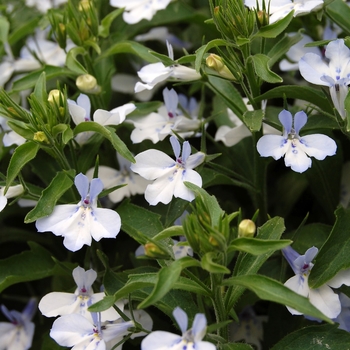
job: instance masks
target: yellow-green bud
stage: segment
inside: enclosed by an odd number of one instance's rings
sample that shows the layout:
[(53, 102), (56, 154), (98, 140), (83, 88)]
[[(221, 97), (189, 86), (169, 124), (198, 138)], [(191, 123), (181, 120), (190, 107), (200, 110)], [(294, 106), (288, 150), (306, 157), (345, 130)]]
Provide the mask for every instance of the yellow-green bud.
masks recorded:
[(169, 255), (168, 255), (156, 245), (155, 244), (150, 242), (151, 243), (146, 243), (144, 246), (145, 251), (145, 255), (149, 257), (160, 259), (169, 258)]
[(97, 94), (101, 92), (101, 88), (97, 83), (97, 82), (96, 78), (89, 74), (84, 74), (86, 75), (80, 75), (76, 80), (76, 84), (80, 91), (90, 94)]
[(225, 78), (231, 80), (236, 80), (232, 73), (230, 72), (228, 68), (224, 63), (221, 57), (215, 54), (210, 54), (206, 59), (206, 65), (210, 68), (214, 70), (220, 75)]
[(60, 105), (60, 100), (62, 100), (63, 102), (64, 96), (61, 91), (57, 90), (59, 89), (54, 89), (49, 92), (48, 101), (53, 104)]
[(256, 226), (254, 222), (252, 220), (248, 219), (245, 219), (241, 221), (238, 227), (238, 237), (254, 237), (256, 230)]
[(88, 11), (90, 9), (91, 5), (91, 4), (90, 0), (81, 0), (79, 3), (79, 11)]
[(39, 131), (35, 133), (33, 138), (34, 140), (42, 143), (46, 143), (49, 144), (49, 140), (48, 139), (43, 131)]

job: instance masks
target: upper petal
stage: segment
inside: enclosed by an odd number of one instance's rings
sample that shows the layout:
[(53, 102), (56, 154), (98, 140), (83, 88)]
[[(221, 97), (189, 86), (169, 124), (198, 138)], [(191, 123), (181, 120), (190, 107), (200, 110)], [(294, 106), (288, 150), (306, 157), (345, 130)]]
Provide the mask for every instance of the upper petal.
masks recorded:
[(173, 311), (173, 315), (183, 335), (187, 330), (188, 328), (188, 317), (185, 311), (180, 308), (181, 307), (176, 307)]

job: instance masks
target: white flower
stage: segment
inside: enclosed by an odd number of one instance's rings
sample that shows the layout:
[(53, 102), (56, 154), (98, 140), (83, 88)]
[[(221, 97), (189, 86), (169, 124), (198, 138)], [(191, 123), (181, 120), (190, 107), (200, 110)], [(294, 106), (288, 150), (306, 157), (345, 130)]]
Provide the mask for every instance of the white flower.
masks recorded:
[(92, 313), (93, 322), (90, 321), (82, 315), (76, 314), (64, 315), (55, 320), (49, 335), (60, 345), (63, 346), (72, 347), (72, 350), (111, 350), (112, 346), (106, 346), (109, 341), (115, 345), (121, 337), (128, 334), (128, 329), (134, 326), (133, 320), (126, 322), (120, 319), (112, 322), (101, 322), (98, 314)]
[[(73, 277), (77, 287), (74, 293), (52, 292), (44, 296), (40, 301), (38, 307), (42, 314), (47, 317), (54, 317), (76, 313), (82, 315), (93, 323), (92, 314), (86, 309), (93, 304), (103, 299), (105, 292), (95, 293), (93, 292), (92, 285), (97, 277), (97, 272), (91, 269), (86, 271), (82, 268), (78, 266), (73, 271)], [(113, 307), (101, 313), (101, 321), (113, 321), (119, 319), (120, 316)], [(124, 306), (124, 302), (118, 302), (117, 305), (119, 309), (123, 310)]]
[(193, 169), (204, 161), (205, 155), (202, 151), (190, 156), (191, 147), (188, 141), (183, 142), (182, 156), (180, 158), (180, 144), (176, 137), (171, 136), (170, 140), (176, 159), (175, 161), (166, 154), (158, 150), (147, 150), (139, 154), (135, 157), (136, 163), (131, 165), (131, 170), (139, 174), (147, 180), (155, 180), (152, 184), (148, 185), (145, 194), (145, 198), (150, 205), (155, 205), (161, 202), (168, 205), (173, 196), (181, 198), (188, 201), (192, 201), (195, 197), (193, 192), (184, 185), (184, 181), (190, 182), (200, 187), (202, 186), (202, 180), (200, 175)]
[[(135, 86), (135, 92), (139, 92), (145, 90), (145, 89), (150, 90), (154, 88), (154, 86), (170, 77), (180, 80), (185, 81), (189, 81), (201, 79), (201, 75), (191, 68), (181, 65), (176, 64), (171, 66), (166, 66), (161, 62), (157, 62), (144, 66), (138, 73), (139, 78), (145, 83), (138, 82)], [(173, 61), (174, 59), (173, 48), (167, 41), (168, 55)]]
[(10, 311), (3, 305), (1, 305), (1, 310), (2, 312), (10, 322), (0, 322), (0, 335), (1, 341), (0, 348), (6, 350), (26, 350), (31, 348), (34, 333), (35, 325), (31, 320), (36, 310), (36, 305), (37, 303), (35, 299), (30, 299), (30, 300), (25, 308), (22, 313), (14, 310)]
[(180, 259), (186, 256), (193, 256), (193, 250), (189, 245), (185, 245), (184, 242), (185, 241), (181, 241), (173, 240), (174, 246), (173, 244), (172, 248), (174, 255), (175, 260), (176, 260)]
[(259, 139), (257, 146), (257, 150), (262, 157), (267, 157), (272, 156), (276, 161), (285, 155), (285, 165), (294, 171), (302, 173), (311, 167), (312, 160), (308, 157), (312, 156), (319, 160), (323, 160), (327, 156), (331, 156), (335, 154), (337, 147), (335, 142), (329, 137), (325, 135), (319, 134), (308, 135), (303, 137), (299, 136), (299, 131), (307, 123), (307, 115), (302, 111), (296, 113), (294, 119), (294, 126), (292, 114), (288, 111), (284, 110), (279, 114), (279, 119), (284, 129), (283, 136), (273, 135), (265, 135)]
[[(282, 250), (283, 254), (295, 273), (295, 275), (286, 281), (284, 285), (295, 292), (308, 298), (311, 303), (325, 315), (330, 318), (336, 318), (341, 311), (341, 307), (338, 295), (334, 293), (332, 289), (329, 286), (329, 282), (316, 289), (310, 289), (308, 283), (309, 274), (313, 266), (312, 261), (318, 252), (316, 247), (309, 248), (304, 255), (300, 255), (292, 247), (287, 247)], [(287, 308), (292, 315), (301, 315), (302, 313), (289, 307)]]
[[(313, 53), (317, 55), (321, 55), (321, 50), (317, 47), (305, 47), (306, 44), (313, 42), (313, 39), (307, 35), (303, 34), (302, 39), (290, 48), (286, 54), (287, 59), (282, 59), (279, 64), (280, 69), (283, 71), (294, 71), (299, 69), (299, 62), (302, 57), (307, 53)], [(290, 37), (295, 35), (297, 33), (287, 33)]]
[(320, 56), (313, 53), (308, 53), (302, 57), (299, 63), (300, 72), (304, 79), (314, 84), (319, 85), (328, 86), (330, 89), (330, 93), (334, 106), (338, 111), (342, 118), (346, 118), (344, 103), (348, 90), (348, 85), (350, 82), (350, 49), (345, 44), (343, 39), (338, 39), (329, 43), (326, 48), (325, 53), (326, 58), (329, 59), (328, 65)]
[(158, 109), (158, 113), (153, 112), (144, 117), (138, 117), (131, 119), (135, 127), (130, 136), (133, 143), (139, 143), (146, 139), (150, 139), (154, 143), (164, 140), (167, 135), (172, 134), (173, 129), (183, 138), (189, 134), (193, 134), (193, 130), (199, 129), (200, 123), (198, 120), (187, 118), (178, 109), (179, 98), (177, 93), (173, 89), (169, 90), (166, 87), (163, 91), (163, 95), (165, 104)]
[(350, 298), (343, 293), (339, 293), (339, 297), (341, 304), (341, 311), (339, 315), (334, 319), (333, 320), (334, 322), (339, 323), (339, 329), (342, 329), (348, 332), (350, 332)]
[(49, 9), (58, 7), (62, 4), (66, 3), (68, 1), (66, 0), (25, 0), (26, 6), (31, 7), (36, 7), (40, 12), (45, 13), (49, 10)]
[[(116, 170), (110, 167), (106, 166), (99, 166), (99, 177), (102, 181), (105, 189), (108, 189), (120, 185), (127, 185), (108, 194), (109, 199), (114, 203), (120, 202), (123, 198), (132, 196), (138, 194), (143, 194), (149, 182), (140, 176), (132, 172), (130, 168), (131, 167), (131, 163), (118, 154), (117, 155), (120, 170)], [(90, 169), (86, 174), (89, 178), (93, 178), (94, 169)]]
[(110, 0), (110, 5), (114, 7), (120, 8), (124, 7), (124, 11), (123, 16), (124, 21), (129, 24), (134, 24), (139, 22), (143, 19), (151, 20), (158, 10), (166, 9), (171, 0), (114, 0)]
[[(131, 103), (129, 103), (122, 106), (115, 108), (110, 111), (99, 109), (96, 110), (93, 115), (93, 120), (99, 124), (104, 126), (111, 125), (118, 125), (122, 123), (125, 119), (127, 115), (135, 110), (136, 106)], [(75, 124), (78, 125), (83, 122), (91, 121), (91, 105), (89, 97), (86, 95), (81, 93), (78, 97), (76, 102), (72, 100), (68, 99), (67, 101), (70, 114)], [(77, 142), (82, 145), (93, 135), (93, 132), (84, 132), (77, 135), (76, 138)]]
[(22, 185), (20, 183), (19, 185), (11, 186), (8, 189), (5, 195), (4, 193), (5, 187), (0, 186), (0, 212), (4, 209), (7, 204), (8, 200), (8, 199), (19, 196), (21, 194), (24, 192), (24, 189)]
[(173, 315), (182, 333), (182, 336), (164, 331), (154, 331), (144, 338), (141, 344), (141, 350), (164, 350), (168, 349), (175, 350), (189, 349), (211, 350), (215, 350), (216, 348), (214, 344), (201, 340), (205, 337), (207, 322), (204, 314), (196, 314), (191, 329), (187, 330), (188, 324), (188, 318), (186, 313), (181, 308), (177, 307), (173, 312)]
[(7, 123), (7, 119), (4, 117), (0, 116), (0, 125), (4, 132), (5, 132), (2, 140), (4, 147), (8, 147), (14, 144), (17, 145), (21, 145), (25, 143), (26, 139), (18, 134), (9, 127)]
[(103, 238), (114, 238), (118, 235), (121, 226), (121, 222), (119, 214), (113, 210), (102, 208), (97, 208), (97, 197), (103, 188), (103, 184), (101, 180), (97, 178), (92, 180), (90, 185), (87, 177), (80, 173), (75, 178), (75, 185), (81, 197), (81, 201), (77, 204), (69, 204), (56, 206), (51, 214), (47, 217), (41, 218), (36, 221), (36, 226), (39, 232), (52, 231), (55, 235), (64, 237), (63, 243), (68, 250), (75, 251), (81, 249), (84, 244), (91, 245), (92, 238), (97, 241)]

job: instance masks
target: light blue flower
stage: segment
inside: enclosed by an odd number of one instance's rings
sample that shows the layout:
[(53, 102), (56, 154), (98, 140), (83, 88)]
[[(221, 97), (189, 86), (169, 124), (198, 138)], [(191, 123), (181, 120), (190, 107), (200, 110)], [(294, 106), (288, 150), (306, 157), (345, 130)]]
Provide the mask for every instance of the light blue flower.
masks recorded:
[(153, 149), (142, 152), (135, 157), (136, 163), (131, 165), (131, 170), (139, 174), (147, 180), (155, 180), (152, 184), (148, 185), (145, 192), (145, 198), (150, 205), (155, 205), (161, 202), (167, 205), (174, 196), (191, 202), (195, 197), (193, 192), (184, 185), (184, 181), (188, 181), (200, 187), (202, 186), (202, 177), (193, 169), (204, 161), (205, 154), (201, 152), (191, 155), (191, 146), (187, 140), (183, 144), (182, 153), (180, 157), (181, 147), (179, 142), (174, 136), (170, 136), (170, 140), (176, 159), (176, 161), (163, 152)]
[(32, 344), (33, 335), (34, 335), (35, 326), (33, 322), (31, 322), (33, 316), (36, 310), (37, 303), (36, 299), (31, 298), (22, 313), (14, 310), (10, 311), (3, 305), (1, 305), (1, 311), (7, 318), (11, 322), (0, 322), (0, 348), (8, 350), (26, 350), (30, 348)]
[[(330, 318), (334, 318), (338, 316), (341, 310), (341, 307), (338, 295), (330, 288), (329, 283), (323, 285), (316, 289), (311, 289), (308, 284), (308, 280), (311, 269), (314, 265), (312, 261), (318, 253), (318, 249), (316, 247), (312, 247), (307, 250), (304, 255), (300, 255), (291, 247), (287, 247), (282, 250), (284, 256), (294, 271), (295, 275), (286, 281), (284, 285), (298, 294), (308, 298), (311, 303), (325, 315)], [(292, 315), (301, 315), (302, 313), (289, 307), (286, 307)]]
[(97, 178), (93, 179), (90, 185), (88, 178), (80, 172), (75, 178), (75, 185), (81, 197), (81, 201), (77, 204), (69, 204), (56, 206), (51, 214), (47, 217), (41, 218), (36, 221), (36, 226), (39, 232), (52, 231), (55, 235), (64, 237), (63, 243), (66, 248), (74, 252), (82, 248), (83, 244), (91, 245), (92, 238), (97, 241), (103, 238), (115, 238), (120, 231), (121, 223), (119, 214), (113, 210), (104, 208), (97, 208), (97, 198), (103, 189), (103, 184), (101, 180)]
[(310, 168), (312, 162), (310, 157), (314, 157), (318, 160), (324, 160), (326, 156), (331, 156), (335, 154), (337, 147), (335, 142), (328, 136), (321, 134), (314, 134), (301, 137), (299, 133), (301, 129), (307, 122), (307, 116), (305, 112), (301, 111), (296, 113), (294, 117), (294, 123), (292, 114), (288, 110), (283, 110), (279, 115), (279, 119), (283, 127), (283, 135), (265, 135), (259, 139), (257, 146), (257, 150), (262, 157), (267, 157), (272, 156), (276, 161), (285, 155), (285, 165), (295, 171), (301, 173)]
[(330, 93), (334, 106), (338, 111), (342, 118), (346, 118), (346, 113), (344, 103), (348, 90), (348, 85), (350, 82), (350, 49), (345, 44), (343, 39), (337, 39), (328, 44), (325, 51), (325, 55), (329, 62), (327, 64), (322, 58), (322, 57), (314, 53), (307, 53), (299, 60), (299, 70), (304, 79), (314, 84), (319, 85), (328, 86), (330, 89)]
[(173, 315), (183, 335), (179, 335), (164, 331), (154, 331), (144, 338), (141, 344), (141, 350), (193, 350), (215, 350), (216, 346), (209, 342), (201, 340), (205, 337), (207, 322), (204, 314), (196, 314), (192, 327), (188, 331), (188, 318), (186, 313), (178, 306), (173, 312)]

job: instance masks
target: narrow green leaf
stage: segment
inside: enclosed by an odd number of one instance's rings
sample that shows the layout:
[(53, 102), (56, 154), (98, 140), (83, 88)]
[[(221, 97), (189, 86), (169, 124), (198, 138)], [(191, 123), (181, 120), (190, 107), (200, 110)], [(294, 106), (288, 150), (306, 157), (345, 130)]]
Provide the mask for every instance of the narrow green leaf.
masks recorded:
[(75, 176), (75, 170), (71, 170), (68, 172), (58, 172), (57, 174), (47, 188), (43, 191), (39, 200), (35, 207), (27, 214), (24, 220), (25, 223), (29, 223), (35, 221), (40, 218), (51, 214), (57, 202), (66, 191), (72, 186), (73, 182), (71, 178)]
[(171, 237), (176, 236), (183, 236), (184, 234), (183, 226), (171, 226), (162, 231), (154, 237), (152, 238), (155, 240), (162, 240), (162, 239)]
[(48, 95), (46, 89), (46, 73), (43, 71), (36, 82), (33, 94), (35, 94), (34, 95), (40, 103), (43, 109), (46, 110), (45, 105), (46, 100), (47, 102)]
[(264, 240), (263, 239), (242, 237), (234, 239), (228, 248), (228, 252), (236, 250), (242, 251), (251, 254), (255, 255), (259, 255), (267, 253), (271, 253), (271, 251), (279, 250), (291, 244), (293, 242), (290, 240)]
[(109, 296), (104, 296), (103, 299), (91, 305), (88, 309), (91, 312), (101, 312), (107, 310), (113, 306), (116, 301), (117, 301), (113, 295)]
[(260, 37), (269, 38), (275, 38), (280, 34), (286, 29), (293, 18), (294, 12), (295, 11), (291, 11), (289, 14), (282, 19), (272, 24), (270, 24), (266, 26), (261, 27), (257, 33), (256, 36)]
[(154, 51), (149, 51), (151, 55), (152, 54), (155, 57), (166, 66), (170, 66), (174, 65), (174, 61), (168, 56), (163, 54), (160, 54)]
[(30, 249), (19, 254), (0, 260), (0, 292), (12, 285), (17, 283), (42, 279), (52, 275), (55, 264), (51, 257), (51, 253), (36, 243), (32, 242), (28, 242)]
[(6, 17), (2, 16), (0, 18), (0, 40), (3, 44), (7, 42), (8, 40), (8, 36), (10, 25)]
[(279, 282), (263, 275), (245, 275), (230, 278), (222, 282), (223, 285), (239, 285), (249, 289), (255, 293), (263, 300), (267, 300), (285, 305), (297, 310), (302, 313), (309, 316), (323, 320), (330, 323), (333, 322), (320, 311), (316, 307), (312, 305), (308, 299), (296, 293)]
[(21, 121), (15, 120), (8, 120), (8, 124), (11, 128), (14, 131), (21, 136), (28, 140), (33, 140), (34, 134), (34, 133), (30, 128), (29, 130), (28, 124), (25, 123)]
[(271, 350), (332, 350), (330, 349), (341, 350), (349, 349), (350, 339), (350, 333), (343, 330), (339, 329), (337, 325), (316, 325), (303, 328), (289, 334), (279, 342), (272, 347)]
[(92, 121), (88, 121), (90, 122), (85, 122), (78, 124), (74, 130), (74, 135), (76, 135), (83, 132), (90, 131), (96, 132), (100, 134), (110, 141), (113, 146), (121, 156), (133, 163), (135, 163), (135, 159), (123, 141), (116, 135), (115, 131), (112, 127), (104, 126)]
[(264, 111), (260, 109), (261, 110), (246, 111), (243, 115), (243, 120), (245, 124), (249, 129), (251, 132), (255, 132), (260, 130), (262, 122), (262, 120), (264, 117)]
[(248, 345), (250, 344), (240, 343), (230, 343), (228, 344), (223, 344), (222, 346), (222, 350), (253, 350), (252, 346)]
[(98, 29), (98, 33), (100, 37), (106, 38), (109, 36), (110, 28), (111, 25), (115, 18), (116, 18), (121, 14), (122, 14), (124, 10), (122, 7), (111, 12), (105, 17), (102, 19), (101, 24)]
[(78, 74), (67, 68), (51, 66), (48, 65), (38, 70), (27, 74), (24, 77), (17, 80), (13, 83), (12, 91), (15, 92), (33, 88), (38, 80), (40, 75), (44, 72), (46, 73), (46, 79), (48, 80), (56, 78), (64, 77), (71, 78), (75, 78)]
[(249, 57), (249, 58), (253, 63), (255, 71), (258, 77), (259, 77), (263, 80), (270, 83), (279, 83), (283, 82), (283, 79), (278, 75), (270, 70), (269, 63), (270, 58), (268, 56), (261, 54), (256, 54), (254, 55)]
[[(254, 256), (250, 254), (246, 253), (241, 253), (239, 254), (235, 269), (233, 275), (239, 276), (244, 275), (252, 274), (256, 274), (265, 261), (272, 255), (273, 251), (270, 251), (266, 253), (258, 256)], [(274, 217), (266, 222), (264, 225), (258, 228), (256, 238), (266, 240), (279, 240), (281, 236), (285, 229), (284, 222), (283, 218), (278, 217)], [(227, 309), (231, 309), (236, 302), (241, 296), (245, 289), (243, 286), (237, 286), (232, 287), (227, 293), (225, 302)]]
[(12, 155), (7, 171), (7, 176), (5, 192), (6, 192), (9, 186), (10, 186), (21, 170), (27, 163), (35, 157), (39, 149), (39, 146), (36, 142), (29, 141), (17, 147)]
[(213, 227), (219, 227), (219, 223), (224, 215), (224, 211), (221, 208), (215, 196), (211, 195), (210, 195), (203, 189), (189, 182), (185, 182), (185, 186), (187, 187), (195, 193), (196, 197), (200, 197), (200, 198), (207, 208), (211, 218), (211, 222)]
[(151, 63), (155, 63), (160, 61), (150, 53), (150, 49), (136, 42), (130, 41), (119, 41), (113, 45), (99, 56), (96, 61), (98, 61), (105, 58), (110, 56), (113, 55), (121, 53), (131, 53), (136, 55), (148, 62)]
[(78, 61), (77, 56), (81, 55), (85, 55), (87, 53), (85, 49), (82, 47), (78, 46), (69, 50), (66, 57), (66, 66), (72, 71), (80, 75), (88, 74), (88, 72), (80, 62)]
[(333, 22), (334, 22), (343, 30), (346, 35), (350, 35), (349, 21), (350, 15), (350, 9), (347, 5), (346, 3), (341, 0), (335, 0), (327, 6), (325, 8), (326, 13), (330, 18)]
[(16, 44), (19, 40), (28, 36), (28, 33), (32, 33), (37, 26), (39, 21), (42, 17), (38, 16), (34, 18), (33, 18), (26, 22), (15, 27), (8, 37), (8, 42), (11, 46), (12, 45)]
[(224, 266), (214, 262), (213, 259), (215, 258), (216, 254), (217, 253), (209, 252), (202, 257), (201, 262), (202, 268), (207, 271), (211, 273), (226, 274), (232, 273), (231, 272), (228, 268)]
[(310, 87), (302, 86), (288, 85), (284, 85), (272, 89), (256, 98), (255, 101), (259, 102), (266, 99), (281, 98), (288, 95), (288, 98), (299, 99), (309, 102), (317, 106), (321, 109), (330, 113), (333, 114), (333, 108), (322, 91)]
[(310, 288), (317, 288), (321, 286), (336, 275), (341, 270), (350, 268), (350, 256), (349, 252), (350, 246), (350, 209), (345, 209), (341, 207), (336, 210), (336, 220), (329, 237), (324, 244), (316, 257), (316, 262), (309, 276), (309, 284)]

